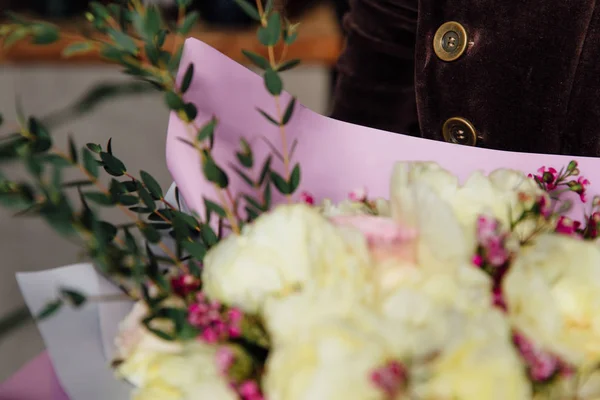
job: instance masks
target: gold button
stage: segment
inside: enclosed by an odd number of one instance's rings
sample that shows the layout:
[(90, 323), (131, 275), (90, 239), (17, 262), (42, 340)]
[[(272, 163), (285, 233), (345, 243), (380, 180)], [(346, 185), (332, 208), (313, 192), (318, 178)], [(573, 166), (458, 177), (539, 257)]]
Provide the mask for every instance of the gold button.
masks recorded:
[(465, 28), (458, 22), (451, 21), (443, 24), (435, 33), (433, 46), (436, 54), (442, 61), (453, 61), (459, 58), (465, 51), (467, 47), (467, 41), (468, 37)]
[(447, 120), (444, 124), (442, 129), (444, 138), (446, 142), (471, 146), (475, 146), (477, 141), (477, 134), (475, 129), (471, 122), (463, 118), (455, 117)]

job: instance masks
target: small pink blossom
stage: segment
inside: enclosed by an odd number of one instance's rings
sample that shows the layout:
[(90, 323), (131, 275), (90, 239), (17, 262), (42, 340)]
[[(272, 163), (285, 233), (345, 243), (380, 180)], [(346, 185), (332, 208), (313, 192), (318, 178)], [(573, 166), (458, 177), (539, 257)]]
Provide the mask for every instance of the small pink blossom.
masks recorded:
[(370, 250), (375, 260), (380, 261), (386, 260), (391, 258), (412, 263), (416, 263), (416, 245), (417, 233), (414, 229), (405, 227), (388, 218), (376, 216), (364, 215), (358, 215), (354, 216), (346, 215), (332, 217), (330, 220), (333, 224), (341, 226), (349, 226), (358, 229), (365, 237)]
[(498, 267), (503, 265), (509, 260), (509, 254), (504, 245), (505, 239), (505, 235), (500, 232), (500, 226), (497, 220), (486, 216), (481, 216), (477, 219), (476, 230), (477, 240), (484, 252), (483, 261), (494, 267)]
[(520, 334), (515, 334), (512, 339), (528, 367), (530, 378), (535, 382), (542, 382), (547, 380), (557, 373), (561, 371), (563, 364), (559, 358), (539, 348), (532, 342), (522, 335)]
[(311, 206), (315, 204), (315, 200), (313, 196), (313, 195), (308, 192), (305, 191), (300, 194), (300, 198), (302, 202)]
[(504, 297), (501, 286), (500, 285), (496, 285), (493, 289), (493, 305), (504, 311), (508, 310), (507, 309), (507, 306), (505, 302)]
[(192, 275), (188, 274), (182, 274), (182, 275), (172, 278), (170, 283), (173, 291), (179, 296), (184, 297), (196, 291), (200, 288), (201, 284), (200, 280)]
[(590, 184), (590, 181), (582, 176), (580, 176), (577, 181), (581, 188), (575, 192), (578, 193), (582, 202), (586, 202), (587, 200), (586, 196), (587, 194), (587, 186), (591, 185)]
[(547, 219), (552, 215), (551, 205), (546, 196), (541, 196), (538, 201), (539, 211), (542, 216)]
[(261, 392), (260, 388), (256, 382), (252, 380), (248, 380), (239, 385), (238, 392), (240, 396), (241, 400), (265, 400)]
[(364, 202), (367, 198), (367, 192), (365, 188), (358, 188), (360, 189), (356, 189), (351, 192), (350, 192), (348, 196), (351, 201), (360, 202)]
[(239, 337), (241, 334), (241, 322), (243, 315), (239, 309), (231, 309), (225, 313), (222, 312), (222, 307), (220, 303), (213, 301), (208, 301), (203, 293), (199, 293), (195, 302), (188, 307), (188, 322), (193, 326), (201, 330), (200, 339), (208, 343), (216, 343), (229, 337)]
[(472, 263), (476, 266), (479, 267), (483, 266), (484, 261), (482, 256), (479, 254), (475, 254), (472, 259)]
[(564, 216), (561, 216), (558, 221), (555, 231), (558, 233), (566, 235), (576, 235), (578, 230), (580, 226), (580, 222), (572, 220)]
[(371, 381), (389, 397), (394, 398), (402, 391), (407, 379), (407, 371), (401, 363), (397, 361), (391, 361), (371, 372)]
[(216, 357), (216, 362), (218, 369), (223, 375), (227, 375), (229, 371), (235, 360), (235, 355), (233, 351), (229, 348), (225, 347), (222, 347), (217, 350)]
[(545, 183), (547, 190), (551, 190), (555, 189), (557, 185), (558, 171), (552, 167), (548, 168), (543, 166), (537, 170), (538, 174), (534, 177), (540, 182)]

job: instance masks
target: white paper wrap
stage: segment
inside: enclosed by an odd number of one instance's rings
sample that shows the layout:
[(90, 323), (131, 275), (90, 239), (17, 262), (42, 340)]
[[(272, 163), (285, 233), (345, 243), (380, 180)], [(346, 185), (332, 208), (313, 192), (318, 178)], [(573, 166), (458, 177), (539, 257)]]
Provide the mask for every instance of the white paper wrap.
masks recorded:
[[(60, 383), (71, 400), (129, 400), (132, 388), (128, 383), (116, 379), (110, 366), (115, 350), (114, 340), (118, 331), (119, 324), (131, 310), (133, 302), (126, 301), (89, 302), (79, 309), (64, 307), (53, 316), (37, 324), (49, 354)], [(27, 306), (34, 315), (57, 296), (60, 287), (71, 288), (82, 292), (89, 296), (101, 296), (121, 293), (119, 289), (95, 271), (91, 263), (83, 263), (39, 272), (17, 273), (17, 280)], [(165, 197), (175, 205), (175, 187), (173, 184)], [(166, 238), (165, 244), (172, 246), (171, 238)], [(162, 252), (154, 246), (157, 254)], [(182, 203), (182, 211), (186, 208)]]

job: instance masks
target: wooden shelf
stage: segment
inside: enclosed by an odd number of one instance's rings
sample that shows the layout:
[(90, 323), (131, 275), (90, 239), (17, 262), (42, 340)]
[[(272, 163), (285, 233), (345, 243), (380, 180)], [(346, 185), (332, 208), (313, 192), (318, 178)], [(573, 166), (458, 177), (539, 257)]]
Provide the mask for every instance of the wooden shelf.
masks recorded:
[[(343, 39), (333, 9), (326, 5), (314, 8), (300, 19), (299, 34), (297, 41), (289, 48), (287, 59), (297, 58), (306, 64), (320, 64), (330, 66), (335, 63), (341, 51), (343, 44)], [(35, 45), (24, 41), (15, 45), (7, 51), (0, 49), (0, 64), (52, 63), (61, 64), (89, 64), (106, 63), (96, 51), (80, 56), (75, 56), (67, 59), (63, 58), (61, 54), (64, 48), (81, 39), (77, 31), (77, 23), (59, 23), (62, 31), (70, 33), (69, 38), (63, 38), (57, 42), (50, 45)], [(228, 30), (216, 29), (201, 26), (190, 33), (190, 35), (208, 44), (236, 61), (243, 62), (242, 49), (250, 50), (260, 54), (266, 55), (266, 50), (256, 39), (256, 29), (242, 30)], [(168, 49), (174, 38), (169, 37), (165, 44)]]

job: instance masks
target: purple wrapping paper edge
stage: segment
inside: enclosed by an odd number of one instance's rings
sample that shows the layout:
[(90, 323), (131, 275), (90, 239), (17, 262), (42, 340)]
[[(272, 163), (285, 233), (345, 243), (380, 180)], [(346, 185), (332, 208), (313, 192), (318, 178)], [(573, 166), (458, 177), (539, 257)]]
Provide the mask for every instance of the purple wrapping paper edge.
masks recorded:
[[(297, 103), (294, 114), (286, 129), (288, 146), (297, 141), (293, 161), (301, 164), (302, 177), (299, 191), (309, 191), (317, 200), (328, 198), (338, 202), (352, 190), (366, 187), (370, 196), (388, 196), (390, 175), (395, 161), (434, 161), (454, 173), (463, 180), (477, 169), (487, 173), (499, 168), (510, 168), (533, 174), (541, 166), (565, 167), (573, 158), (579, 162), (581, 171), (592, 182), (588, 190), (592, 194), (600, 193), (600, 160), (593, 158), (507, 152), (458, 145), (407, 136), (346, 123), (322, 116)], [(261, 77), (197, 39), (187, 39), (178, 76), (180, 80), (190, 63), (195, 64), (195, 76), (185, 98), (198, 106), (197, 124), (201, 126), (214, 115), (219, 118), (213, 154), (218, 163), (228, 171), (231, 181), (230, 188), (233, 193), (247, 192), (248, 188), (227, 165), (235, 162), (235, 155), (242, 136), (251, 143), (255, 157), (254, 178), (258, 174), (263, 162), (270, 150), (265, 137), (278, 149), (282, 149), (279, 129), (257, 112), (259, 108), (274, 116), (276, 109), (274, 99), (266, 90)], [(189, 140), (193, 135), (174, 113), (169, 122), (167, 141), (167, 161), (168, 167), (187, 205), (203, 216), (205, 197), (215, 200), (215, 190), (203, 177), (197, 152), (179, 139)], [(284, 110), (291, 97), (288, 93), (282, 93), (280, 109)], [(583, 216), (583, 205), (576, 205), (571, 213), (576, 217)], [(274, 168), (282, 172), (282, 161), (276, 160)]]

